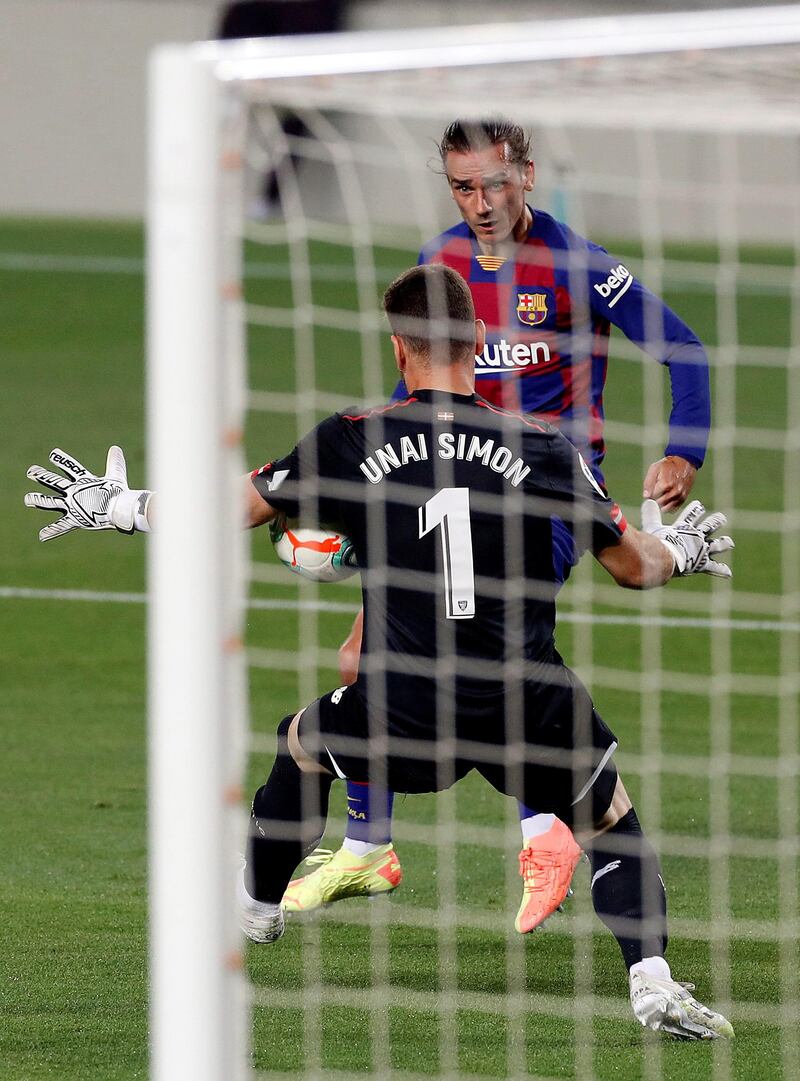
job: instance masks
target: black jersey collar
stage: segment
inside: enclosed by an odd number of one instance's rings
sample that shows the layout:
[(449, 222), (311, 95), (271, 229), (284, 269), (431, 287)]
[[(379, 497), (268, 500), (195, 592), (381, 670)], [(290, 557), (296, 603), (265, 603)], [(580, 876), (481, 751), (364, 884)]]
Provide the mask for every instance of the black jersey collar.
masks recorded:
[(476, 393), (466, 395), (431, 389), (420, 389), (411, 393), (409, 397), (421, 402), (438, 404), (443, 403), (462, 404), (466, 405), (473, 404), (476, 400)]

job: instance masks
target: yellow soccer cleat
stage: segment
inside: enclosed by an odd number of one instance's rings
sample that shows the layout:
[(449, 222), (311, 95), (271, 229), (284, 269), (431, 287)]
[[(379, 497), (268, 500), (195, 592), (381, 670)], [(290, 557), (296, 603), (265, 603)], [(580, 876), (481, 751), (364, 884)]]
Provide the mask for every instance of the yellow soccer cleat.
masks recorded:
[(545, 833), (531, 838), (529, 846), (519, 853), (519, 872), (523, 880), (523, 896), (515, 922), (515, 929), (524, 935), (538, 927), (559, 908), (568, 895), (573, 874), (582, 853), (569, 828), (557, 817), (552, 827)]
[(362, 857), (354, 854), (342, 846), (336, 853), (323, 849), (318, 849), (308, 858), (308, 862), (321, 864), (318, 868), (307, 875), (291, 881), (283, 896), (282, 907), (288, 912), (308, 912), (335, 901), (351, 897), (372, 896), (392, 891), (402, 882), (402, 869), (392, 843), (381, 846)]

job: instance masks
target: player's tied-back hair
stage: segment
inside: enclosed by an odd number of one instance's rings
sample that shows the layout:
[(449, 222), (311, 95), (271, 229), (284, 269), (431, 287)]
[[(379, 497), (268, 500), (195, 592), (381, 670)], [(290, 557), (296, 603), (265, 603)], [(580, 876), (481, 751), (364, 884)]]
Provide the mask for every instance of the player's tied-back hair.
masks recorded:
[(393, 333), (404, 341), (409, 349), (418, 357), (433, 365), (448, 365), (473, 356), (475, 343), (475, 311), (470, 290), (462, 276), (452, 269), (442, 264), (428, 264), (414, 267), (404, 272), (386, 288), (383, 302)]
[(456, 119), (445, 130), (439, 144), (439, 152), (442, 164), (446, 170), (448, 153), (464, 153), (481, 150), (502, 143), (506, 148), (506, 158), (509, 163), (523, 166), (531, 159), (531, 141), (521, 126), (505, 118), (499, 116), (473, 119)]

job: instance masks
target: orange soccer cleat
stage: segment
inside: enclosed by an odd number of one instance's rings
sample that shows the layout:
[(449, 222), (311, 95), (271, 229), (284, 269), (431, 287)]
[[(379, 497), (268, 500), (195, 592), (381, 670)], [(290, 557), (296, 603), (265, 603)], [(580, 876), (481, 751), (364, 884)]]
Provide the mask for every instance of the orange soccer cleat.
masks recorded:
[(520, 874), (523, 879), (523, 896), (515, 922), (515, 929), (524, 935), (538, 927), (559, 908), (568, 895), (573, 874), (582, 852), (569, 828), (556, 817), (554, 824), (546, 833), (530, 838), (529, 845), (519, 853)]

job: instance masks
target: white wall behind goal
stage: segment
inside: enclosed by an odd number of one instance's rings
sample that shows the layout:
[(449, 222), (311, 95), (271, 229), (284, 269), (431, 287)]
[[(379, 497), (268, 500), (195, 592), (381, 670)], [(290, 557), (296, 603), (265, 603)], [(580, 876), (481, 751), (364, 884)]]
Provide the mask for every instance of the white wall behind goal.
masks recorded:
[(145, 165), (145, 96), (147, 55), (159, 41), (187, 42), (207, 37), (213, 24), (213, 5), (184, 0), (162, 3), (132, 0), (4, 0), (0, 4), (0, 129), (3, 133), (4, 164), (0, 174), (0, 213), (141, 217), (144, 209)]

